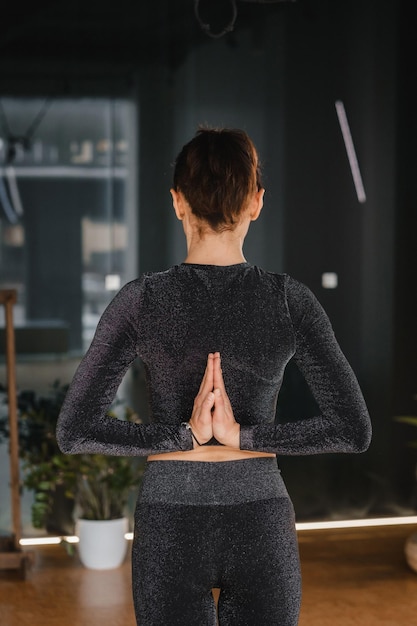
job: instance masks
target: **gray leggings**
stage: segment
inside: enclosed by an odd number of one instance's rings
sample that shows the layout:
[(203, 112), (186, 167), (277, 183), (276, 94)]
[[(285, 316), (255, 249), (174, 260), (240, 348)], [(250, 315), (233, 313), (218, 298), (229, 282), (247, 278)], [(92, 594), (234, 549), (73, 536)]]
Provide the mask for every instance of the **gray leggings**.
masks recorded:
[(297, 626), (301, 594), (300, 568), (293, 507), (274, 457), (263, 457), (227, 462), (153, 461), (147, 464), (135, 515), (135, 532), (132, 556), (133, 592), (137, 624), (143, 626), (215, 626), (216, 612), (211, 589), (220, 588), (218, 614), (219, 626)]

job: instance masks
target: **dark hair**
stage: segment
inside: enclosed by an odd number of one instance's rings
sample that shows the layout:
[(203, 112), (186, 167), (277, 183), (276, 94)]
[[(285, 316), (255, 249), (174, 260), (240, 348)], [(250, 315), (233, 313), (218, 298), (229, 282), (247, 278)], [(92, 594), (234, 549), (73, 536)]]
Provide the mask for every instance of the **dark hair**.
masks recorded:
[(192, 140), (183, 147), (176, 159), (174, 166), (173, 186), (176, 191), (182, 192), (194, 215), (208, 223), (212, 229), (219, 231), (233, 226), (241, 212), (245, 210), (251, 193), (262, 188), (261, 175), (257, 152), (251, 139), (243, 130), (235, 129), (200, 127)]

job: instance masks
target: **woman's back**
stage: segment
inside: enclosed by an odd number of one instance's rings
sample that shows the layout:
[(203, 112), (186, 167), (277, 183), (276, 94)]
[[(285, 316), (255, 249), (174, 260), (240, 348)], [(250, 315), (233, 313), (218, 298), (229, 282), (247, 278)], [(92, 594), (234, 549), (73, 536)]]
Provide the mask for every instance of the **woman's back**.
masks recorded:
[(224, 379), (236, 418), (242, 424), (251, 424), (274, 420), (277, 395), (281, 385), (284, 368), (294, 351), (294, 333), (286, 302), (286, 276), (268, 273), (247, 263), (228, 266), (182, 264), (162, 273), (148, 275), (143, 281), (138, 320), (138, 351), (145, 364), (150, 395), (152, 415), (155, 420), (167, 423), (183, 421), (191, 415), (194, 399), (198, 391), (205, 368), (208, 352), (221, 352)]

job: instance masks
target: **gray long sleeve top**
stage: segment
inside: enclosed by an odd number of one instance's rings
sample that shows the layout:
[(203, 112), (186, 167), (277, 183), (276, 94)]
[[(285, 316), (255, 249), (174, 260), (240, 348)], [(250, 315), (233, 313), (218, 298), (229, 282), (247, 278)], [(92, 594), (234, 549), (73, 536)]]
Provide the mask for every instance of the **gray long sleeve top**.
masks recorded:
[[(241, 426), (240, 449), (290, 455), (365, 451), (370, 444), (371, 428), (368, 412), (356, 378), (337, 342), (327, 315), (311, 291), (304, 285), (285, 274), (270, 273), (246, 262), (229, 266), (180, 264), (164, 272), (146, 274), (124, 286), (103, 313), (90, 347), (79, 366), (66, 396), (57, 425), (57, 438), (61, 450), (67, 453), (100, 453), (144, 456), (154, 453), (193, 449), (191, 433), (180, 424), (190, 419), (194, 400), (200, 385), (209, 352), (221, 352), (223, 375), (236, 420)], [(139, 355), (145, 364), (152, 420), (150, 424), (136, 424), (114, 419), (106, 415), (126, 371)], [(286, 364), (294, 358), (319, 407), (318, 415), (287, 423), (275, 423), (276, 404)]]

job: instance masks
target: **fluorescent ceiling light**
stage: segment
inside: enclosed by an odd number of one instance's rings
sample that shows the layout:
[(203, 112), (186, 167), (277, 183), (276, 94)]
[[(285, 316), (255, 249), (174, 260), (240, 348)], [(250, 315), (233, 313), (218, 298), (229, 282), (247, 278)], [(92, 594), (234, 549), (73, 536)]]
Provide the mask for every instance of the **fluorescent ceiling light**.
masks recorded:
[(335, 102), (336, 111), (341, 129), (349, 162), (354, 183), (359, 203), (364, 203), (366, 200), (366, 196), (358, 163), (349, 125), (344, 105), (342, 101), (339, 100)]

